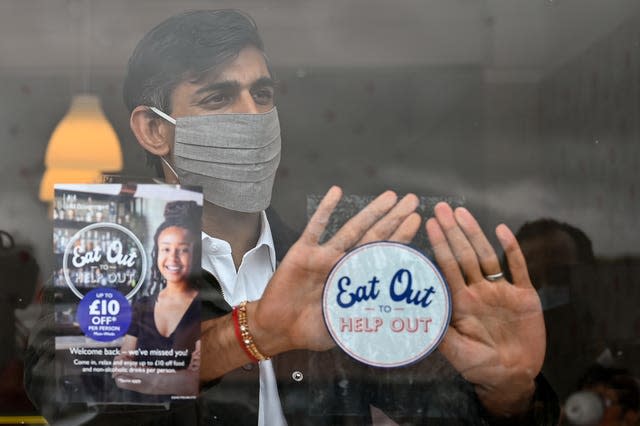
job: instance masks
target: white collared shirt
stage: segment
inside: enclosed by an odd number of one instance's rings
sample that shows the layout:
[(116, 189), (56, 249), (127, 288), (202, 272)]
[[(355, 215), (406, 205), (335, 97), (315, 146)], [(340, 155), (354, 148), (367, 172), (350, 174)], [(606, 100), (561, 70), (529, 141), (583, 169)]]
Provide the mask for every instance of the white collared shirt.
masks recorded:
[[(202, 268), (213, 274), (220, 283), (225, 301), (232, 306), (236, 306), (245, 300), (250, 301), (260, 299), (276, 267), (276, 256), (270, 227), (265, 213), (262, 211), (260, 233), (256, 246), (245, 254), (237, 271), (233, 261), (231, 247), (228, 242), (210, 236), (202, 232)], [(287, 425), (279, 398), (275, 375), (271, 360), (259, 362), (260, 376), (259, 409), (259, 426)]]

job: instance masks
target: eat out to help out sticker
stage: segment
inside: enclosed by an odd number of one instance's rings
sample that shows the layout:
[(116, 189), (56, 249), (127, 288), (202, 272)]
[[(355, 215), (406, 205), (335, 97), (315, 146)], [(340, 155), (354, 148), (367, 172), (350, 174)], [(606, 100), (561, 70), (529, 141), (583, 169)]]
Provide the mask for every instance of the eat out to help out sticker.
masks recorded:
[(420, 252), (403, 244), (383, 241), (363, 245), (346, 254), (333, 268), (325, 284), (323, 299), (324, 318), (331, 335), (339, 347), (356, 360), (376, 367), (397, 367), (411, 364), (425, 357), (435, 349), (446, 332), (451, 317), (451, 299), (448, 287), (434, 264)]

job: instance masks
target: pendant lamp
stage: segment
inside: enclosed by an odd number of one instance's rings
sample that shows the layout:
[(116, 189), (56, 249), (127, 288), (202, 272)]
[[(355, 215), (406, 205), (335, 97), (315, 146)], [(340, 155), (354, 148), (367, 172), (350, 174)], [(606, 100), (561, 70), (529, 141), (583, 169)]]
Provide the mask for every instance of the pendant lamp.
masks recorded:
[(120, 145), (116, 133), (104, 114), (97, 96), (89, 94), (81, 94), (73, 97), (69, 111), (55, 129), (48, 144), (45, 159), (46, 170), (41, 182), (39, 196), (40, 200), (49, 202), (53, 200), (53, 185), (57, 183), (93, 183), (100, 182), (102, 172), (119, 172), (122, 168), (122, 155)]

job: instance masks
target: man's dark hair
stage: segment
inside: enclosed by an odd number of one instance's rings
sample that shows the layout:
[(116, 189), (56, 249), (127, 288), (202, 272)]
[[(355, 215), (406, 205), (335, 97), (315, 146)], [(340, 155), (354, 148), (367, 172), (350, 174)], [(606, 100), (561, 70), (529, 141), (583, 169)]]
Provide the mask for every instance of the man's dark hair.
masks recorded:
[(548, 218), (544, 218), (530, 222), (526, 222), (517, 232), (515, 236), (519, 242), (525, 240), (543, 236), (547, 236), (555, 232), (564, 232), (571, 238), (575, 245), (578, 261), (582, 264), (591, 264), (595, 263), (595, 258), (591, 242), (587, 235), (581, 230), (571, 225)]
[(263, 51), (264, 47), (255, 23), (249, 15), (237, 10), (197, 10), (185, 12), (169, 18), (148, 32), (137, 45), (129, 61), (123, 89), (124, 101), (130, 112), (139, 105), (154, 106), (169, 114), (171, 113), (170, 97), (177, 84), (187, 79), (195, 81), (236, 57), (243, 48), (253, 46)]

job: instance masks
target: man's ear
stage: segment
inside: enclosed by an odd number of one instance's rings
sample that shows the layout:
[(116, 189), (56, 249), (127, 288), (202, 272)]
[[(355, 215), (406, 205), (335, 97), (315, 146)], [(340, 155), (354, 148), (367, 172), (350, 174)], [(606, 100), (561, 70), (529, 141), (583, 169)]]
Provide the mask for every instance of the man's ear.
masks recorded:
[(138, 142), (144, 149), (152, 154), (159, 156), (165, 156), (170, 152), (173, 145), (174, 133), (174, 126), (158, 116), (146, 106), (137, 106), (132, 112), (130, 118), (130, 126)]

